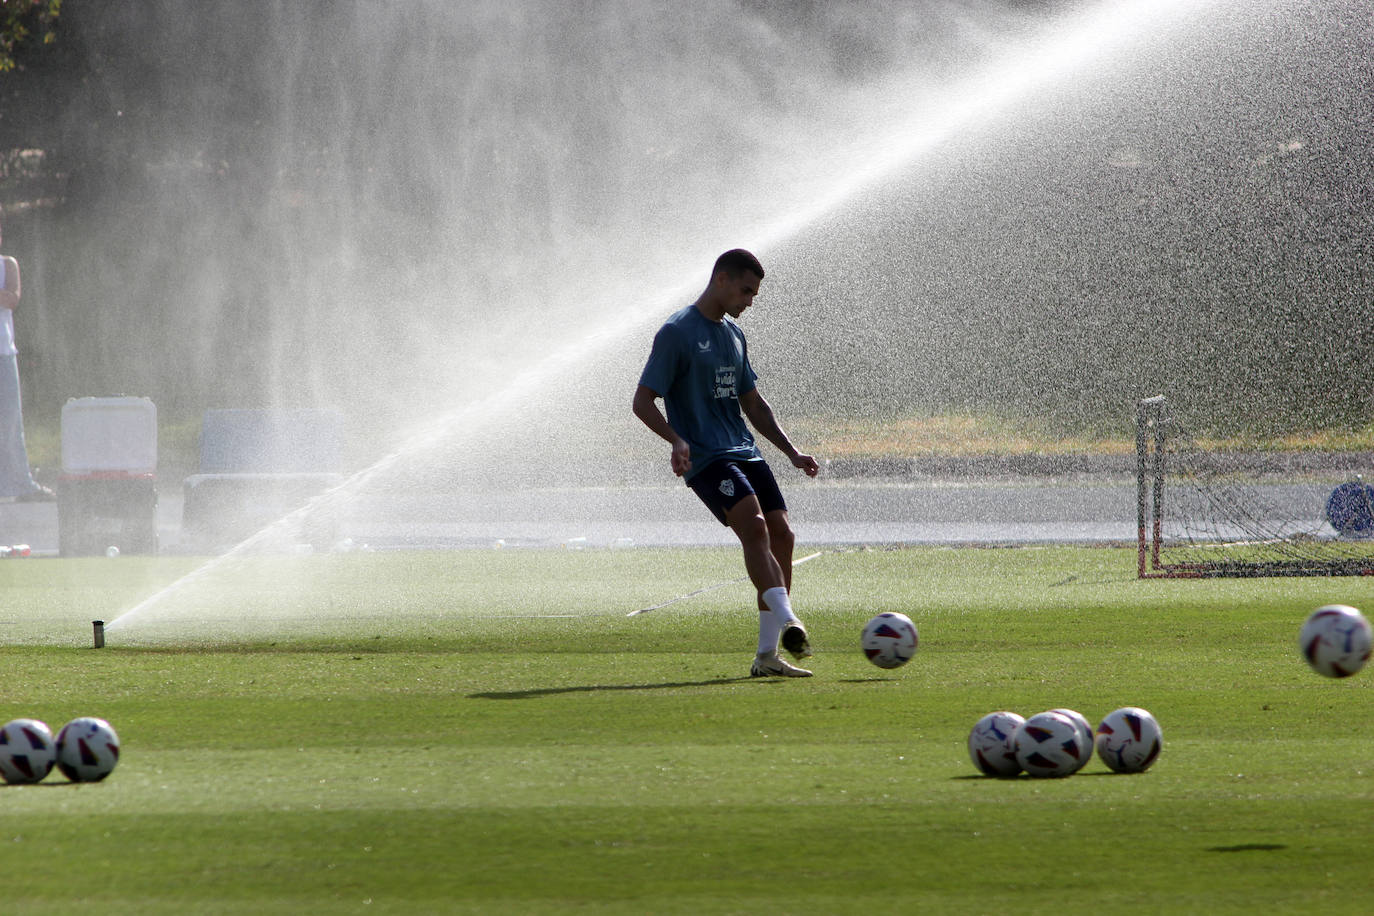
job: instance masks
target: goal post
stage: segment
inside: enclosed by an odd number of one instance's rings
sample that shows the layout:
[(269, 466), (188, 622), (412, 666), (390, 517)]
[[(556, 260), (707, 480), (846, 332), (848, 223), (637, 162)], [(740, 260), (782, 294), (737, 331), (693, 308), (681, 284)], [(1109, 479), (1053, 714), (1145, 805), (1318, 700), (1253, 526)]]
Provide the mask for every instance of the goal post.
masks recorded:
[[(1138, 558), (1138, 571), (1141, 578), (1157, 576), (1160, 564), (1159, 549), (1161, 538), (1163, 481), (1164, 427), (1166, 401), (1163, 395), (1140, 400), (1137, 405), (1137, 433), (1136, 438), (1137, 460)], [(1147, 523), (1150, 529), (1147, 538)]]
[[(1175, 578), (1374, 575), (1374, 488), (1342, 471), (1343, 461), (1307, 460), (1305, 468), (1295, 471), (1265, 453), (1228, 450), (1198, 442), (1180, 419), (1175, 405), (1162, 395), (1137, 401), (1137, 468), (1138, 574), (1140, 578)], [(1352, 498), (1353, 505), (1337, 501)]]

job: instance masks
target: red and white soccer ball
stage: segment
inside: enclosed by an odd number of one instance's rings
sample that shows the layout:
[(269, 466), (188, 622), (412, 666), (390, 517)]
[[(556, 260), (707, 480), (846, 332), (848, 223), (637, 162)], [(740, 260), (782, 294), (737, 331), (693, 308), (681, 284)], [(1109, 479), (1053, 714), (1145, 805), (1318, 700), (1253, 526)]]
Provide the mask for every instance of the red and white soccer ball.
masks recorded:
[(1326, 605), (1312, 612), (1301, 627), (1298, 647), (1313, 670), (1327, 677), (1342, 678), (1355, 674), (1362, 669), (1371, 656), (1371, 625), (1357, 608), (1344, 605)]
[(103, 719), (92, 717), (82, 717), (69, 721), (59, 732), (56, 741), (57, 760), (56, 765), (65, 777), (74, 782), (97, 782), (108, 776), (118, 763), (120, 748), (119, 738), (109, 723)]
[(1033, 777), (1062, 777), (1071, 775), (1082, 767), (1092, 752), (1092, 744), (1085, 744), (1077, 726), (1072, 719), (1059, 713), (1047, 711), (1031, 716), (1015, 730), (1013, 741), (1016, 759), (1021, 768)]
[(1021, 765), (1017, 762), (1013, 740), (1016, 729), (1025, 722), (1024, 716), (1008, 711), (998, 711), (987, 714), (975, 723), (968, 737), (968, 752), (973, 763), (978, 770), (986, 775), (1003, 777), (1016, 776), (1021, 770)]
[(56, 746), (49, 727), (45, 723), (34, 719), (23, 718), (10, 721), (0, 728), (0, 774), (8, 784), (30, 784), (42, 781), (52, 769), (56, 760)]
[(1162, 730), (1150, 712), (1138, 707), (1122, 707), (1108, 714), (1096, 728), (1095, 745), (1099, 757), (1113, 771), (1121, 773), (1138, 773), (1147, 770), (1157, 759), (1162, 748)]
[(861, 640), (862, 651), (868, 660), (879, 668), (894, 669), (907, 663), (916, 653), (919, 642), (917, 628), (908, 616), (894, 612), (883, 612), (872, 618), (864, 627)]

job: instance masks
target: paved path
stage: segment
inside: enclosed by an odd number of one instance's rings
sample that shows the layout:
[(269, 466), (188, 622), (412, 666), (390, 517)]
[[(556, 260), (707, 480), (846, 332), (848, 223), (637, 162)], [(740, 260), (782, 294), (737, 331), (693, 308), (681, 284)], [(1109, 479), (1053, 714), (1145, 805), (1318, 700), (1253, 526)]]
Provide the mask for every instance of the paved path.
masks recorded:
[[(1096, 543), (1133, 541), (1136, 533), (1135, 484), (1131, 479), (1092, 477), (1060, 480), (1037, 479), (930, 481), (870, 479), (783, 481), (794, 524), (802, 545), (874, 543)], [(672, 481), (664, 485), (609, 488), (572, 487), (501, 493), (485, 490), (436, 492), (410, 495), (376, 494), (349, 504), (338, 533), (358, 547), (475, 547), (537, 545), (604, 546), (678, 546), (734, 543), (731, 533), (713, 521), (687, 487)], [(0, 545), (27, 543), (41, 556), (57, 551), (57, 510), (54, 504), (0, 504)], [(1318, 526), (1331, 483), (1275, 483), (1264, 490), (1284, 514)], [(165, 553), (188, 552), (181, 535), (181, 494), (177, 489), (159, 494), (159, 541)]]

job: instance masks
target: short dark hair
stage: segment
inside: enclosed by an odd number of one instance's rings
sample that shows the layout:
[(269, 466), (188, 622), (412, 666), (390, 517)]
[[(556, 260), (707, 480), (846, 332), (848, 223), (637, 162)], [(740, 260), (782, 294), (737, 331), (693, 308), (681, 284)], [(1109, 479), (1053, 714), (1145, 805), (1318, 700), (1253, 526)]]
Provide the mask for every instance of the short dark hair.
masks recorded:
[(758, 259), (749, 251), (742, 249), (732, 249), (720, 255), (717, 259), (712, 271), (713, 277), (717, 272), (724, 271), (732, 277), (737, 277), (746, 272), (750, 272), (756, 275), (761, 279), (765, 276), (765, 271)]

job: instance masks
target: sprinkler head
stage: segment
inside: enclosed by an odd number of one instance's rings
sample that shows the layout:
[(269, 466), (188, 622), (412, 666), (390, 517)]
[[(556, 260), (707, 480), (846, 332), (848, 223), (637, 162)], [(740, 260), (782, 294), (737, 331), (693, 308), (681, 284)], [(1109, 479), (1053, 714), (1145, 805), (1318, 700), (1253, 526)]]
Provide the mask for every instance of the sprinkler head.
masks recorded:
[(93, 623), (93, 630), (94, 648), (98, 649), (105, 647), (104, 626), (104, 620), (95, 620)]

